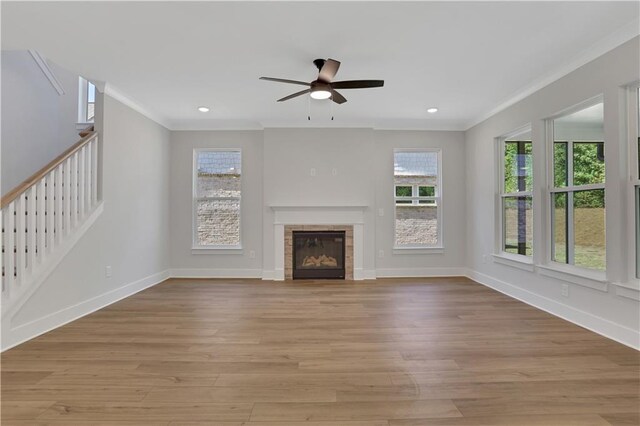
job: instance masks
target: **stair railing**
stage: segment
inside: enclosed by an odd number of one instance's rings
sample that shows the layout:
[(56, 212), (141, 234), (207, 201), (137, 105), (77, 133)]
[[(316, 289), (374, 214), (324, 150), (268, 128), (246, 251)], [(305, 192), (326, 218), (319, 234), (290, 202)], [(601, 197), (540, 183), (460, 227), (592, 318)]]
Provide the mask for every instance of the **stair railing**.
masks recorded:
[(31, 279), (38, 274), (57, 247), (64, 242), (83, 222), (99, 203), (98, 184), (98, 147), (99, 141), (97, 132), (91, 131), (79, 141), (3, 197), (0, 202), (1, 210), (0, 222), (2, 226), (2, 301), (4, 305), (26, 291)]

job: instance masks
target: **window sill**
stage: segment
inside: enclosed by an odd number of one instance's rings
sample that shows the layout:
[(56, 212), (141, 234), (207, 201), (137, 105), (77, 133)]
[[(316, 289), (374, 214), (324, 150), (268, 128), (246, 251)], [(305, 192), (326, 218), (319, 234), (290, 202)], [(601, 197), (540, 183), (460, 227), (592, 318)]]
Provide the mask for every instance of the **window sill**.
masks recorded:
[(95, 122), (79, 122), (77, 123), (76, 124), (76, 130), (83, 130), (90, 126), (95, 125)]
[(539, 270), (541, 275), (584, 286), (593, 289), (605, 292), (608, 290), (608, 282), (606, 279), (606, 272), (600, 271), (593, 271), (578, 267), (560, 264), (553, 262), (547, 265), (540, 265)]
[(516, 268), (530, 272), (534, 272), (535, 268), (533, 261), (530, 257), (521, 255), (515, 255), (508, 253), (503, 252), (492, 255), (495, 263), (496, 263)]
[(395, 246), (397, 247), (393, 247), (393, 254), (409, 255), (424, 254), (439, 254), (444, 253), (444, 247), (440, 246), (426, 247), (401, 247)]
[(234, 246), (215, 247), (213, 246), (196, 246), (191, 248), (191, 254), (205, 254), (228, 255), (243, 255), (243, 250), (241, 246), (234, 247)]

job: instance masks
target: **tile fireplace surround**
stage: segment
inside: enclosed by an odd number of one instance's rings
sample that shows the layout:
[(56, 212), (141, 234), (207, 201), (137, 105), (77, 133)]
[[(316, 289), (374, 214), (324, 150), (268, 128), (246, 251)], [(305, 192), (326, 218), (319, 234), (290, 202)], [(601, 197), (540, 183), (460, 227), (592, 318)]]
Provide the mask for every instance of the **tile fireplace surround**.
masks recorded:
[(292, 280), (292, 232), (300, 230), (330, 230), (345, 231), (345, 270), (345, 279), (363, 280), (363, 243), (364, 211), (367, 206), (270, 206), (274, 213), (274, 280)]

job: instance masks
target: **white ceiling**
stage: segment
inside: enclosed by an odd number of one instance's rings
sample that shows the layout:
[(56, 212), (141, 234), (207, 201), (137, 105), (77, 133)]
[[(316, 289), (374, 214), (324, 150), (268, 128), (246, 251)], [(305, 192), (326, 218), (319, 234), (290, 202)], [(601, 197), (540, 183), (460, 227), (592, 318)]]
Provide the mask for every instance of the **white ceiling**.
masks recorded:
[[(115, 89), (114, 93), (124, 94), (151, 116), (173, 129), (239, 128), (319, 126), (369, 126), (383, 128), (466, 129), (496, 111), (638, 34), (639, 2), (219, 2), (2, 2), (2, 49), (36, 49), (56, 63)], [(303, 87), (257, 80), (260, 75), (310, 81), (318, 76), (312, 59), (330, 57), (343, 62), (336, 79), (385, 79), (384, 88), (342, 91), (349, 102), (330, 108), (330, 101), (309, 101), (307, 95), (280, 104), (274, 101)], [(211, 106), (211, 112), (204, 114), (196, 111), (197, 105)], [(431, 105), (441, 110), (435, 115), (425, 113)], [(310, 107), (312, 120), (306, 118)]]

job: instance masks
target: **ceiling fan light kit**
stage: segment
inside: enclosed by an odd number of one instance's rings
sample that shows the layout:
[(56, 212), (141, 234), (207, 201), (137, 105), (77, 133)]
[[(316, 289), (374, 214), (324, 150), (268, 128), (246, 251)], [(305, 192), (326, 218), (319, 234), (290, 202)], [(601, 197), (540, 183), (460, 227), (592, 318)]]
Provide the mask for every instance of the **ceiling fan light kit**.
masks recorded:
[(309, 94), (312, 99), (329, 99), (338, 104), (346, 103), (347, 99), (334, 89), (355, 89), (381, 87), (385, 84), (383, 80), (360, 80), (340, 81), (334, 82), (333, 80), (340, 66), (340, 62), (332, 59), (317, 59), (313, 61), (319, 71), (318, 78), (311, 82), (306, 82), (286, 79), (267, 77), (260, 77), (261, 80), (273, 81), (283, 83), (307, 86), (309, 88), (279, 99), (278, 102), (285, 101), (305, 94)]

